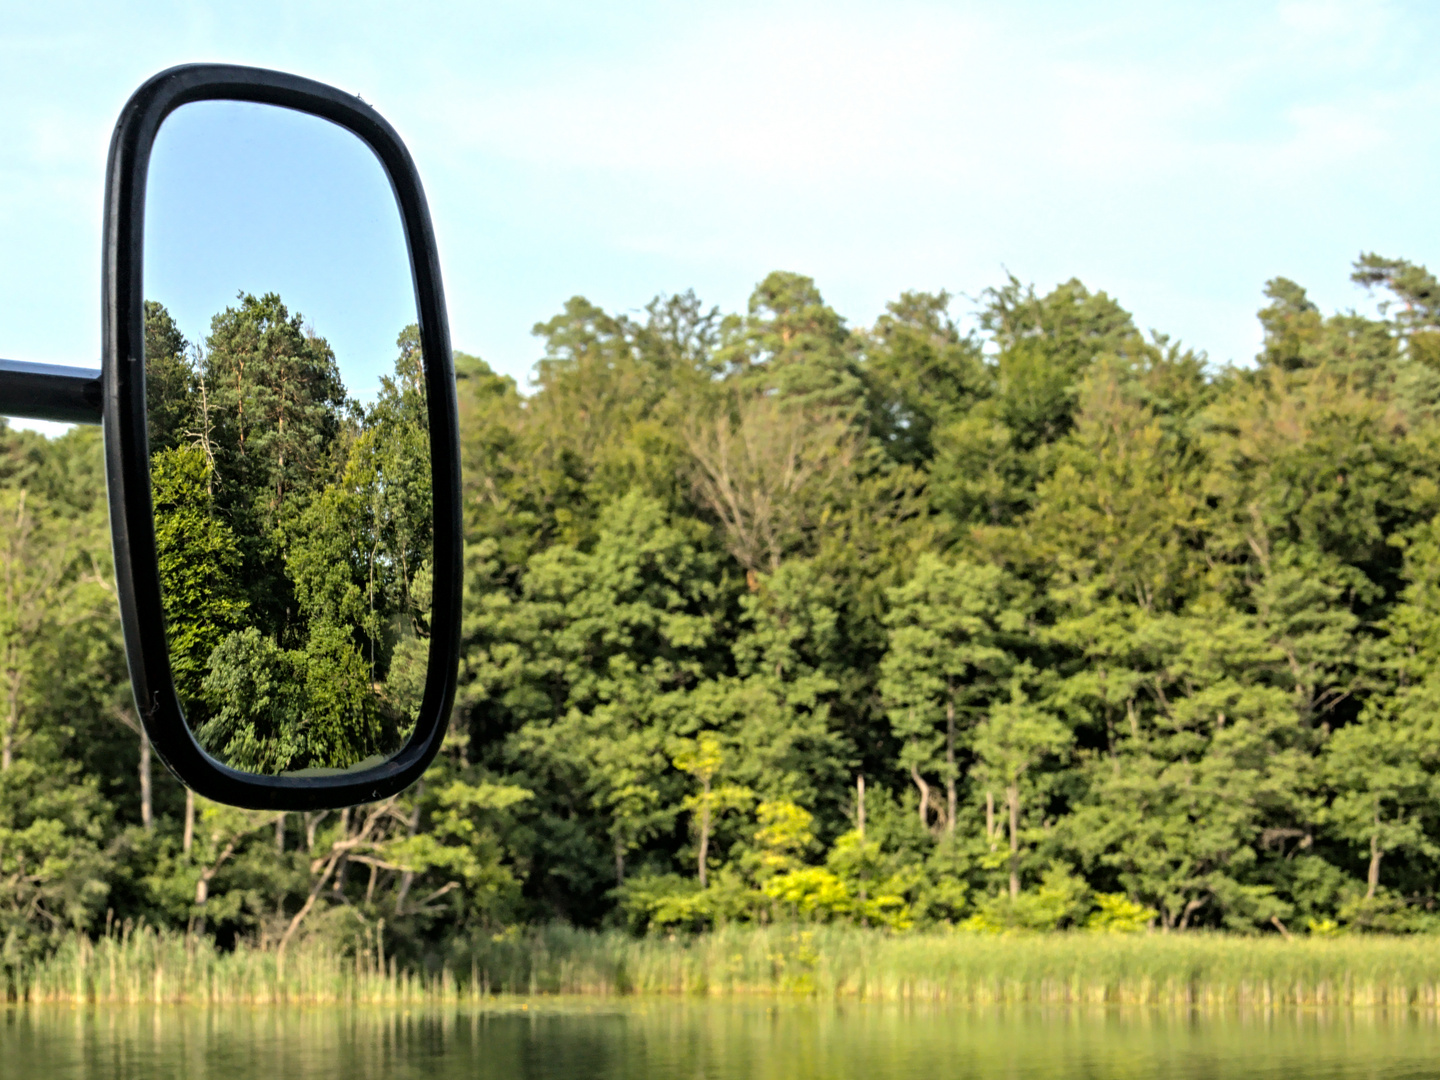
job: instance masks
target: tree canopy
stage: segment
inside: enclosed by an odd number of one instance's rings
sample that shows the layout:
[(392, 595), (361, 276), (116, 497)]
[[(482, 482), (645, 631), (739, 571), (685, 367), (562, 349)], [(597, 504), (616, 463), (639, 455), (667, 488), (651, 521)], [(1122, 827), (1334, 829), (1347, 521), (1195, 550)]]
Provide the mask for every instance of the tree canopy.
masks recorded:
[(190, 347), (161, 304), (147, 304), (149, 404), (157, 419), (151, 462), (158, 553), (172, 667), (188, 718), (208, 752), (235, 768), (266, 773), (354, 766), (397, 750), (419, 706), (414, 684), (423, 684), (431, 533), (429, 444), (416, 328), (400, 332), (395, 372), (368, 409), (349, 399), (329, 345), (275, 295), (239, 295), (237, 305), (216, 315), (203, 347)]
[[(1264, 284), (1261, 354), (1226, 368), (1159, 334), (1142, 335), (1116, 299), (1072, 280), (1046, 292), (1009, 278), (961, 311), (949, 293), (904, 292), (871, 327), (851, 326), (803, 274), (769, 274), (741, 313), (708, 309), (692, 293), (658, 297), (637, 313), (611, 313), (578, 296), (535, 330), (544, 352), (526, 389), (458, 352), (466, 533), (462, 685), (441, 758), (412, 792), (343, 814), (263, 815), (187, 803), (167, 776), (150, 780), (130, 708), (113, 608), (96, 433), (0, 435), (0, 867), (0, 916), (20, 951), (112, 914), (282, 947), (300, 933), (364, 934), (382, 918), (397, 947), (420, 954), (527, 919), (694, 929), (732, 920), (847, 920), (886, 927), (1227, 929), (1247, 933), (1430, 930), (1440, 881), (1440, 311), (1428, 269), (1367, 253), (1353, 267), (1375, 310), (1327, 314), (1283, 277)], [(266, 771), (353, 764), (398, 745), (423, 679), (431, 589), (421, 356), (413, 330), (400, 333), (395, 374), (366, 408), (348, 399), (332, 350), (275, 296), (240, 296), (192, 346), (158, 303), (147, 306), (154, 487), (173, 663), (202, 740), (219, 757)]]

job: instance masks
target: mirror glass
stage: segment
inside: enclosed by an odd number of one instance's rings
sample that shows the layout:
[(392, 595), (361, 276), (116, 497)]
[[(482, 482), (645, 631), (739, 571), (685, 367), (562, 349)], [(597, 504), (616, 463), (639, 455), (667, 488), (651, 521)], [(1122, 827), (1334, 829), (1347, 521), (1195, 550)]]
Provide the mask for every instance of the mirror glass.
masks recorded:
[(151, 485), (170, 663), (187, 719), (207, 753), (233, 768), (268, 775), (356, 769), (377, 764), (398, 750), (413, 729), (427, 670), (432, 551), (430, 453), (413, 288), (399, 211), (381, 164), (356, 136), (319, 118), (275, 107), (230, 102), (183, 105), (164, 122), (155, 142), (149, 173), (145, 222), (146, 362)]

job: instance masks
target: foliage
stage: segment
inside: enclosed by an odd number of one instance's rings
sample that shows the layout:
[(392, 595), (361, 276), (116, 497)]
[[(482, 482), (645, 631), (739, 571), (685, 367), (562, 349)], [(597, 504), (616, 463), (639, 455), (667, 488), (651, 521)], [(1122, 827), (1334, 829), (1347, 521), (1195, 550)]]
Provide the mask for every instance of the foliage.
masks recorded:
[[(146, 393), (165, 427), (152, 446), (151, 475), (167, 635), (179, 691), (201, 742), (214, 756), (239, 769), (271, 773), (313, 768), (344, 768), (395, 750), (414, 715), (414, 691), (384, 686), (396, 650), (405, 658), (428, 634), (431, 525), (428, 435), (417, 333), (412, 326), (400, 333), (395, 371), (369, 410), (348, 399), (330, 348), (274, 295), (239, 295), (239, 306), (216, 315), (204, 350), (191, 353), (162, 305), (147, 306), (156, 382)], [(414, 682), (413, 671), (402, 661), (400, 683)]]
[[(706, 985), (757, 985), (686, 939), (695, 930), (787, 957), (765, 985), (853, 985), (814, 950), (879, 949), (922, 982), (934, 956), (1054, 932), (1062, 943), (1033, 962), (1057, 978), (1151, 930), (1160, 985), (1188, 985), (1206, 947), (1241, 971), (1244, 947), (1197, 931), (1313, 941), (1362, 964), (1354, 935), (1431, 931), (1440, 877), (1440, 313), (1428, 269), (1368, 254), (1354, 268), (1379, 309), (1328, 315), (1283, 277), (1264, 285), (1263, 350), (1252, 365), (1217, 367), (1160, 334), (1142, 335), (1115, 299), (1072, 280), (1044, 293), (1012, 278), (982, 295), (969, 324), (947, 293), (903, 293), (871, 327), (851, 327), (802, 274), (768, 275), (742, 312), (725, 316), (686, 292), (616, 316), (577, 296), (536, 329), (544, 351), (528, 393), (475, 358), (456, 353), (464, 471), (465, 587), (460, 691), (443, 752), (421, 785), (391, 801), (332, 814), (248, 814), (194, 803), (141, 752), (114, 627), (99, 448), (93, 432), (0, 435), (0, 894), (7, 970), (128, 920), (274, 956), (321, 948), (432, 965), (522, 965), (519, 941), (560, 942), (551, 921), (652, 936), (582, 938), (642, 964), (688, 963)], [(146, 306), (157, 536), (176, 679), (204, 745), (233, 763), (272, 771), (339, 767), (387, 753), (403, 738), (424, 686), (431, 594), (427, 428), (416, 333), (400, 334), (394, 374), (367, 408), (348, 399), (331, 348), (275, 295), (243, 295), (192, 345), (158, 303)], [(1005, 970), (999, 959), (945, 984), (978, 999)], [(1319, 969), (1274, 986), (1320, 986)]]

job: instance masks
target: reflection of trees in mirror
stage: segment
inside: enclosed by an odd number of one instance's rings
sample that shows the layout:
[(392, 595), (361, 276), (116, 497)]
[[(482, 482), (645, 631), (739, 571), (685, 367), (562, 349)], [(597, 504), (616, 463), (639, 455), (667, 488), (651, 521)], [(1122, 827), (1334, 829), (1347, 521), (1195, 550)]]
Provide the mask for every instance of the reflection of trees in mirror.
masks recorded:
[(414, 725), (428, 661), (432, 524), (428, 433), (418, 333), (413, 325), (400, 333), (394, 375), (383, 379), (376, 401), (365, 408), (347, 395), (331, 347), (275, 296), (241, 294), (236, 305), (214, 316), (204, 347), (189, 344), (162, 304), (146, 302), (147, 396), (156, 539), (172, 669), (190, 722), (207, 751), (236, 768), (264, 773), (349, 767), (396, 751)]

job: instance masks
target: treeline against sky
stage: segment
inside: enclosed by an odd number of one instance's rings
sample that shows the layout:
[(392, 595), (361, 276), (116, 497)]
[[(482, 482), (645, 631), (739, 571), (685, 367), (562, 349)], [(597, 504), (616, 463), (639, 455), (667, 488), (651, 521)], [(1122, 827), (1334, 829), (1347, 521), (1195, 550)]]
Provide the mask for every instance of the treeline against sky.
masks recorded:
[[(126, 683), (112, 588), (98, 430), (78, 429), (54, 441), (7, 431), (0, 462), (0, 905), (5, 964), (18, 965), (67, 932), (142, 922), (279, 948), (314, 933), (423, 955), (528, 921), (681, 929), (798, 918), (893, 927), (1195, 929), (1294, 934), (1432, 929), (1440, 866), (1440, 289), (1423, 267), (1364, 255), (1353, 274), (1378, 300), (1376, 315), (1321, 313), (1297, 284), (1278, 277), (1265, 286), (1264, 350), (1251, 366), (1219, 368), (1162, 335), (1142, 334), (1116, 301), (1073, 280), (1041, 295), (1012, 278), (980, 297), (974, 332), (961, 330), (949, 295), (905, 292), (872, 327), (850, 328), (807, 277), (775, 272), (758, 285), (744, 314), (709, 310), (692, 294), (658, 297), (636, 315), (611, 314), (578, 297), (535, 331), (545, 346), (530, 393), (459, 353), (467, 570), (461, 690), (444, 751), (420, 786), (392, 801), (329, 814), (259, 814), (192, 802), (144, 756)], [(225, 329), (256, 315), (243, 297), (188, 354), (191, 373), (225, 361)], [(341, 635), (364, 659), (425, 630), (380, 634), (360, 604)], [(208, 527), (236, 526), (223, 497), (195, 504)], [(343, 486), (344, 469), (311, 486), (306, 508)], [(176, 425), (172, 450), (192, 455), (194, 425)], [(297, 630), (276, 647), (304, 656), (310, 636)], [(342, 424), (356, 437), (379, 422), (362, 414)]]
[(312, 768), (345, 768), (395, 752), (414, 723), (427, 666), (432, 526), (428, 433), (416, 327), (401, 332), (393, 377), (383, 378), (377, 401), (367, 409), (348, 395), (332, 350), (275, 296), (240, 294), (238, 304), (215, 317), (205, 347), (190, 346), (161, 304), (147, 303), (147, 400), (157, 552), (172, 669), (187, 718), (206, 750), (234, 768), (269, 774)]

